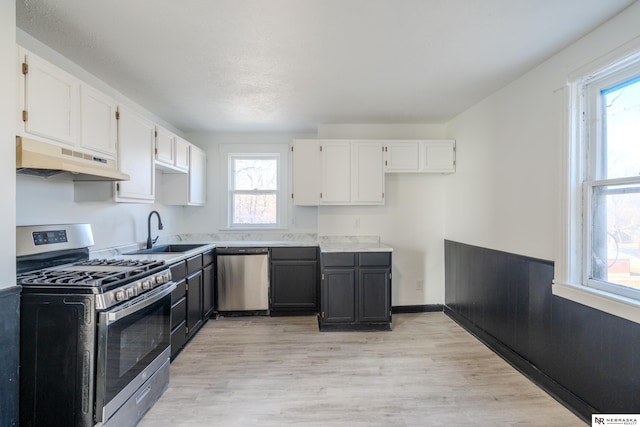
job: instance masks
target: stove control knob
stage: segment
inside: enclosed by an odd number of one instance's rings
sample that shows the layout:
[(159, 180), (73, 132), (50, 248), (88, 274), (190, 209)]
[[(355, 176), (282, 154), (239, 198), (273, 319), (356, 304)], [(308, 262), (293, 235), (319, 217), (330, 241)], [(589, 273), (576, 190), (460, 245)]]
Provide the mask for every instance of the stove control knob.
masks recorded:
[(120, 290), (116, 292), (115, 297), (116, 301), (123, 301), (126, 299), (125, 292), (122, 290)]
[(158, 274), (160, 275), (156, 276), (156, 282), (158, 285), (166, 282), (166, 279), (164, 274)]
[(150, 280), (146, 280), (142, 282), (142, 289), (144, 290), (148, 290), (152, 288), (152, 284)]
[(126, 291), (126, 295), (127, 299), (133, 298), (135, 295), (135, 290), (137, 290), (133, 287), (130, 287), (125, 290)]

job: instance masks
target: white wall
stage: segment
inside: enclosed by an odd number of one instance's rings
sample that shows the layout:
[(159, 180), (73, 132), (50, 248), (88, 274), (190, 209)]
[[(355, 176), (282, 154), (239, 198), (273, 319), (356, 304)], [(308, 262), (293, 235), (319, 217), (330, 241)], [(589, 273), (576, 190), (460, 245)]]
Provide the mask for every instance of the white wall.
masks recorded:
[(0, 169), (0, 180), (3, 184), (2, 189), (3, 198), (5, 205), (0, 211), (0, 239), (2, 243), (0, 251), (0, 289), (15, 285), (15, 231), (16, 215), (14, 207), (15, 194), (15, 107), (16, 103), (15, 74), (15, 33), (16, 29), (15, 20), (15, 0), (0, 0), (0, 59), (0, 118), (0, 161), (2, 165)]
[[(385, 178), (385, 206), (323, 206), (319, 208), (318, 223), (318, 235), (380, 235), (381, 241), (393, 246), (393, 289), (392, 302), (393, 306), (435, 304), (444, 303), (444, 228), (445, 182), (453, 175), (409, 174), (387, 174)], [(318, 138), (359, 139), (437, 139), (446, 138), (443, 125), (423, 125), (400, 124), (389, 125), (371, 124), (353, 124), (349, 125), (321, 125), (318, 130)], [(422, 281), (422, 289), (418, 289), (418, 281)]]
[(446, 204), (445, 235), (447, 239), (550, 260), (558, 260), (561, 225), (561, 187), (563, 168), (562, 151), (564, 140), (563, 90), (570, 72), (635, 38), (640, 36), (640, 3), (635, 3), (621, 14), (446, 124), (446, 134), (457, 140), (457, 171), (445, 184)]

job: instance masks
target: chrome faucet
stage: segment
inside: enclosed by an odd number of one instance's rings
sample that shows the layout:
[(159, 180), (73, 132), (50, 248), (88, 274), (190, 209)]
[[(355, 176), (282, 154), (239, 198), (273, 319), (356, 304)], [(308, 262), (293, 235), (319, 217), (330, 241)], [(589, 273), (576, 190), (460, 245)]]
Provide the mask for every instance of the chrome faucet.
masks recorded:
[(157, 240), (158, 239), (158, 235), (152, 241), (151, 236), (151, 218), (153, 214), (157, 214), (156, 215), (158, 219), (158, 229), (161, 230), (163, 229), (163, 226), (160, 215), (158, 212), (154, 210), (155, 211), (151, 211), (148, 217), (148, 235), (146, 243), (146, 248), (150, 250)]

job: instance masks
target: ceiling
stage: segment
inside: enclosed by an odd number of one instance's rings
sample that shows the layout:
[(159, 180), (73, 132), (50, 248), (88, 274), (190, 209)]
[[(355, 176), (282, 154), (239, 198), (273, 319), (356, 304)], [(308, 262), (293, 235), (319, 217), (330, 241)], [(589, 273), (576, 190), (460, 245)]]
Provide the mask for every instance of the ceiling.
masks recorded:
[(442, 123), (463, 111), (626, 8), (635, 0), (189, 0), (185, 1), (167, 0), (17, 0), (17, 26), (184, 132), (261, 131), (314, 131), (319, 124), (356, 123)]

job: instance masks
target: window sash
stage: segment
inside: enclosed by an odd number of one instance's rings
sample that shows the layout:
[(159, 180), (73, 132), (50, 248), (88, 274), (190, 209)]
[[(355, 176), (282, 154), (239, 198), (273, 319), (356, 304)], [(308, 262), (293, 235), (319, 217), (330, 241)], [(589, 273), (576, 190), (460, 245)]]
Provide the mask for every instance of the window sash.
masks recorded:
[[(271, 153), (264, 154), (260, 153), (244, 154), (230, 153), (228, 164), (229, 177), (228, 220), (228, 224), (229, 228), (254, 228), (258, 229), (277, 228), (281, 227), (281, 214), (282, 210), (281, 203), (281, 193), (282, 185), (280, 155)], [(276, 189), (260, 190), (236, 189), (235, 160), (276, 160)], [(236, 222), (236, 195), (273, 195), (276, 210), (275, 215), (275, 222)]]
[[(609, 281), (604, 278), (594, 277), (594, 270), (598, 269), (598, 265), (607, 262), (607, 271), (609, 266), (609, 256), (600, 253), (607, 248), (603, 242), (596, 242), (605, 238), (608, 233), (608, 224), (603, 224), (604, 228), (596, 226), (596, 221), (602, 221), (606, 219), (595, 215), (597, 194), (603, 195), (640, 194), (640, 177), (588, 181), (583, 184), (583, 216), (584, 220), (583, 233), (584, 248), (582, 252), (582, 285), (640, 301), (640, 290), (613, 281)], [(603, 187), (611, 187), (611, 190), (600, 191)], [(593, 256), (599, 252), (600, 257)], [(621, 242), (616, 241), (616, 246)], [(599, 268), (603, 269), (602, 264)]]

